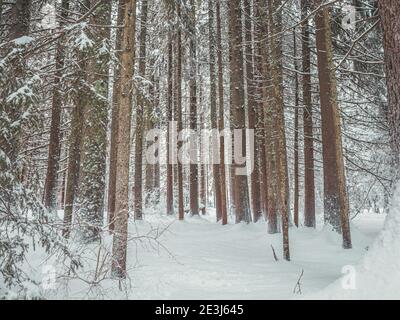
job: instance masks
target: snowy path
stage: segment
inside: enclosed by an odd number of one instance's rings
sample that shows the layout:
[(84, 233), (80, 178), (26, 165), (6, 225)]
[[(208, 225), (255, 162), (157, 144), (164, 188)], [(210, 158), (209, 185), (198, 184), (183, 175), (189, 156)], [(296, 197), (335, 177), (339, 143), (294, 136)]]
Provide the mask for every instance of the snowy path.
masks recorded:
[[(292, 292), (302, 270), (304, 269), (301, 285), (303, 295), (320, 290), (338, 278), (344, 265), (356, 264), (383, 225), (384, 215), (367, 215), (359, 215), (353, 223), (353, 240), (354, 248), (350, 250), (342, 250), (339, 236), (325, 230), (315, 230), (290, 228), (290, 239), (292, 262), (286, 262), (281, 259), (281, 235), (267, 235), (264, 223), (221, 226), (213, 222), (213, 217), (186, 218), (185, 222), (175, 221), (171, 218), (153, 215), (147, 216), (146, 221), (131, 227), (131, 231), (135, 230), (141, 233), (148, 228), (149, 223), (153, 226), (162, 226), (171, 224), (161, 238), (162, 243), (174, 255), (173, 259), (163, 248), (158, 251), (148, 246), (130, 244), (128, 253), (131, 279), (133, 288), (128, 293), (129, 299), (282, 299), (300, 297)], [(280, 260), (276, 263), (272, 254), (271, 245), (273, 245)]]

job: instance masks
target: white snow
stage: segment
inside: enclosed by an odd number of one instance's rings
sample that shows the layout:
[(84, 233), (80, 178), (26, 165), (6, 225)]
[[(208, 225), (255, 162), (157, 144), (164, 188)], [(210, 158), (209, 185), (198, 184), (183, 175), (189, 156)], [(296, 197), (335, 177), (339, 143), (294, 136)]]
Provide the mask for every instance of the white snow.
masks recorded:
[(32, 37), (27, 36), (23, 36), (21, 37), (20, 37), (16, 39), (14, 39), (14, 43), (17, 45), (26, 45), (30, 43), (34, 40)]
[[(45, 254), (35, 251), (28, 256), (30, 271), (38, 283), (47, 283), (49, 275), (45, 271), (54, 269), (58, 276), (55, 287), (42, 285), (39, 289), (31, 289), (30, 295), (39, 294), (51, 299), (235, 299), (291, 299), (324, 298), (352, 298), (351, 293), (340, 290), (341, 283), (339, 279), (345, 271), (358, 265), (363, 255), (367, 254), (364, 264), (371, 274), (364, 278), (376, 281), (360, 283), (360, 292), (367, 290), (371, 295), (379, 285), (383, 288), (388, 285), (385, 279), (399, 270), (399, 260), (392, 261), (391, 257), (400, 255), (400, 250), (395, 251), (386, 240), (377, 241), (372, 248), (368, 249), (381, 229), (385, 218), (384, 214), (361, 213), (352, 223), (353, 250), (342, 249), (340, 236), (329, 230), (320, 227), (316, 229), (290, 227), (291, 262), (282, 261), (281, 234), (268, 235), (264, 221), (254, 224), (234, 224), (232, 220), (226, 227), (216, 223), (214, 209), (208, 209), (207, 215), (198, 217), (185, 217), (185, 221), (179, 221), (174, 217), (168, 217), (157, 213), (147, 214), (144, 221), (136, 222), (130, 221), (128, 253), (128, 280), (120, 284), (109, 277), (110, 254), (112, 245), (111, 236), (105, 235), (98, 260), (99, 244), (85, 246), (74, 244), (73, 250), (82, 254), (85, 267), (79, 270), (77, 275), (70, 274), (67, 279), (61, 270), (61, 265), (52, 259), (44, 261)], [(392, 282), (391, 289), (383, 297), (398, 297), (399, 282)], [(300, 280), (301, 293), (294, 289), (303, 269), (304, 273)], [(279, 261), (274, 260), (271, 245), (275, 248)], [(383, 252), (376, 250), (378, 245), (386, 248)], [(105, 262), (103, 267), (96, 262), (100, 260)], [(379, 270), (385, 272), (387, 276), (378, 273)], [(385, 228), (392, 225), (389, 220)], [(379, 238), (388, 239), (386, 235)]]
[[(95, 285), (90, 285), (86, 282), (93, 280), (98, 247), (94, 245), (85, 249), (85, 269), (79, 272), (80, 279), (74, 276), (68, 281), (59, 280), (57, 290), (41, 290), (47, 298), (68, 299), (88, 298), (127, 299), (285, 299), (302, 298), (319, 291), (340, 277), (345, 266), (356, 265), (382, 226), (385, 216), (380, 214), (360, 214), (352, 225), (354, 247), (351, 251), (342, 249), (340, 236), (326, 229), (290, 228), (291, 262), (282, 260), (281, 234), (269, 235), (264, 222), (222, 226), (214, 222), (215, 216), (211, 208), (206, 216), (194, 217), (185, 217), (185, 222), (177, 221), (175, 217), (162, 216), (158, 214), (148, 214), (143, 222), (131, 222), (129, 229), (131, 239), (128, 249), (128, 264), (129, 276), (121, 291), (117, 281), (106, 278)], [(111, 249), (111, 238), (107, 235), (103, 242), (104, 252)], [(294, 293), (294, 288), (303, 269), (304, 273), (300, 281), (301, 293)], [(275, 248), (279, 261), (274, 261), (271, 245)], [(146, 238), (146, 234), (153, 238), (157, 233), (161, 234), (157, 241)], [(38, 272), (41, 273), (43, 265), (48, 265), (42, 263)]]
[(320, 292), (315, 293), (306, 298), (335, 299), (400, 299), (400, 183), (397, 188), (396, 194), (392, 201), (392, 206), (389, 214), (382, 231), (366, 254), (354, 270), (354, 284), (351, 288), (341, 285), (350, 279), (346, 277), (339, 279)]

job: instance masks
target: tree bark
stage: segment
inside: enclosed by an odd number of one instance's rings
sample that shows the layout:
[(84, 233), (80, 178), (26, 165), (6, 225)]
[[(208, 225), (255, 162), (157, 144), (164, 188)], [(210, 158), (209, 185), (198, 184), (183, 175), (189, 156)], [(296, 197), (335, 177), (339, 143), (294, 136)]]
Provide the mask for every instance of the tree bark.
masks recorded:
[[(143, 92), (147, 86), (145, 85), (141, 85), (137, 90), (138, 93), (137, 98), (136, 123), (135, 138), (135, 162), (134, 185), (134, 216), (136, 220), (141, 220), (143, 215), (142, 185), (143, 183), (142, 179), (143, 173), (143, 151), (144, 129), (144, 112), (145, 108), (148, 103)], [(140, 23), (141, 23), (140, 29), (139, 70), (139, 76), (144, 80), (146, 76), (146, 48), (147, 26), (148, 4), (148, 0), (142, 0)]]
[[(197, 132), (197, 85), (196, 76), (197, 74), (196, 69), (197, 64), (196, 31), (196, 8), (194, 0), (190, 0), (189, 19), (190, 26), (189, 43), (189, 49), (190, 55), (189, 60), (190, 68), (189, 72), (190, 78), (189, 82), (190, 108), (190, 114), (189, 118), (190, 124), (190, 129)], [(193, 141), (196, 139), (191, 138), (190, 148), (191, 158), (189, 184), (190, 200), (190, 213), (193, 215), (199, 215), (199, 192), (198, 179), (199, 177), (197, 160), (198, 152), (197, 141)]]
[(386, 1), (379, 0), (378, 3), (384, 37), (385, 63), (386, 80), (388, 92), (388, 105), (389, 103), (388, 113), (389, 131), (392, 150), (393, 156), (392, 154), (395, 170), (396, 180), (400, 179), (400, 23), (399, 19), (400, 15), (400, 6), (399, 2), (394, 0)]
[[(229, 2), (229, 41), (230, 59), (229, 63), (230, 69), (231, 113), (231, 125), (233, 129), (241, 130), (241, 150), (236, 150), (233, 148), (237, 155), (246, 156), (246, 136), (245, 132), (246, 126), (246, 116), (244, 96), (243, 48), (242, 25), (241, 0), (233, 0)], [(234, 163), (232, 167), (233, 191), (233, 197), (235, 212), (236, 223), (245, 222), (249, 223), (251, 220), (247, 175), (237, 175), (237, 169), (243, 166)]]
[(299, 88), (297, 60), (297, 49), (296, 36), (296, 32), (294, 29), (293, 34), (294, 54), (295, 76), (295, 101), (294, 138), (294, 223), (297, 228), (299, 225)]
[[(121, 60), (122, 30), (121, 28), (116, 29), (116, 42), (115, 49), (118, 63), (114, 66), (114, 78), (113, 87), (112, 106), (111, 125), (110, 148), (109, 170), (107, 203), (108, 207), (108, 221), (109, 231), (113, 231), (114, 229), (115, 206), (116, 192), (116, 181), (117, 167), (116, 163), (117, 157), (118, 126), (119, 110), (120, 84), (120, 77), (121, 69), (119, 64)], [(120, 26), (124, 25), (124, 1), (120, 0), (118, 6), (118, 11), (117, 24)]]
[[(225, 129), (224, 120), (224, 84), (223, 71), (222, 48), (221, 21), (220, 8), (220, 4), (221, 0), (216, 0), (216, 28), (217, 54), (218, 76), (218, 103), (219, 107), (218, 114), (218, 128), (220, 132)], [(225, 161), (225, 145), (224, 136), (221, 136), (220, 139), (220, 180), (221, 194), (220, 192), (221, 200), (221, 221), (222, 225), (227, 225), (227, 195), (226, 184)]]
[[(181, 7), (180, 3), (177, 3), (178, 27), (176, 41), (176, 75), (176, 105), (177, 107), (176, 112), (177, 126), (178, 132), (181, 132), (183, 128), (182, 111), (182, 34)], [(179, 160), (177, 165), (178, 185), (178, 214), (179, 220), (184, 220), (184, 211), (183, 172), (183, 165)], [(182, 146), (182, 142), (178, 140), (178, 150), (180, 150)]]
[(280, 7), (281, 7), (281, 0), (269, 0), (269, 27), (272, 37), (270, 38), (271, 44), (271, 52), (272, 66), (271, 71), (273, 83), (273, 95), (276, 115), (275, 119), (276, 133), (276, 154), (277, 178), (279, 212), (281, 216), (283, 241), (283, 255), (285, 260), (290, 260), (289, 243), (289, 235), (288, 231), (289, 223), (288, 188), (287, 162), (286, 147), (285, 121), (284, 114), (283, 87), (282, 42), (282, 19)]
[(115, 209), (115, 228), (114, 232), (112, 256), (112, 273), (117, 277), (122, 278), (126, 278), (126, 259), (128, 230), (129, 172), (130, 148), (131, 117), (132, 115), (132, 84), (134, 72), (135, 44), (136, 0), (124, 0), (125, 4), (124, 13), (124, 27), (122, 33), (122, 44), (120, 88), (119, 106), (117, 152), (116, 198)]
[(303, 21), (301, 25), (302, 39), (302, 53), (303, 89), (303, 101), (304, 109), (303, 113), (304, 141), (304, 225), (307, 227), (315, 227), (315, 193), (314, 170), (314, 154), (312, 105), (311, 84), (311, 61), (310, 38), (309, 21), (305, 20), (309, 13), (309, 4), (308, 0), (301, 0), (301, 8), (302, 12), (301, 16)]
[[(63, 77), (62, 69), (64, 65), (64, 60), (65, 56), (64, 51), (64, 39), (62, 36), (57, 43), (55, 57), (55, 71), (53, 83), (52, 110), (50, 130), (49, 145), (47, 167), (44, 194), (44, 206), (51, 211), (56, 211), (57, 207), (57, 201), (56, 197), (57, 191), (57, 172), (59, 168), (60, 150), (61, 150), (60, 139), (61, 109), (62, 111), (62, 75)], [(65, 24), (65, 19), (68, 15), (69, 5), (69, 0), (63, 0), (61, 3), (59, 24), (61, 28)]]
[[(321, 115), (322, 125), (323, 160), (324, 174), (324, 211), (325, 223), (331, 225), (335, 231), (343, 233), (343, 248), (351, 248), (351, 242), (349, 222), (349, 211), (346, 190), (345, 173), (342, 146), (341, 129), (336, 83), (335, 70), (333, 60), (333, 54), (328, 7), (324, 7), (317, 12), (315, 16), (317, 53), (318, 63), (318, 72), (320, 88)], [(322, 0), (314, 0), (315, 7), (322, 5)]]

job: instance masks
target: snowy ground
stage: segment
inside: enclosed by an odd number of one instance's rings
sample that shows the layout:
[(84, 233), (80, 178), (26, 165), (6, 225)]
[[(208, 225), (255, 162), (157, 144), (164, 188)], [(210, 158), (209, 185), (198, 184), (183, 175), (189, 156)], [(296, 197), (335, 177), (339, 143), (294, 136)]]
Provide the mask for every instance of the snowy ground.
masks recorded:
[[(110, 263), (107, 251), (111, 251), (111, 236), (106, 236), (102, 244), (104, 248), (98, 257), (98, 245), (86, 246), (84, 255), (86, 267), (76, 275), (70, 274), (68, 278), (58, 279), (56, 289), (44, 287), (39, 290), (41, 294), (50, 299), (205, 299), (286, 299), (314, 297), (318, 299), (320, 291), (341, 277), (344, 266), (352, 266), (358, 264), (383, 226), (385, 215), (365, 213), (357, 216), (352, 223), (353, 250), (342, 250), (340, 236), (326, 229), (290, 228), (291, 262), (282, 260), (281, 234), (267, 235), (265, 222), (222, 226), (216, 223), (214, 213), (210, 209), (207, 215), (199, 217), (187, 217), (182, 223), (174, 218), (152, 214), (147, 215), (144, 221), (130, 224), (130, 239), (128, 249), (128, 282), (120, 284), (106, 276)], [(38, 251), (26, 258), (39, 282), (46, 276), (46, 269), (50, 262), (42, 262)], [(294, 288), (303, 270), (305, 271), (300, 281), (301, 293), (294, 293)], [(275, 261), (271, 246), (275, 248), (279, 261)], [(92, 271), (100, 269), (97, 276)], [(93, 279), (97, 279), (97, 283), (93, 284)], [(59, 266), (55, 270), (59, 274)]]
[[(163, 232), (158, 239), (162, 246), (146, 239), (131, 241), (128, 250), (129, 281), (125, 291), (117, 289), (115, 281), (105, 280), (94, 290), (81, 280), (69, 281), (68, 290), (60, 290), (54, 295), (60, 298), (93, 298), (99, 295), (103, 298), (156, 299), (283, 299), (300, 298), (319, 291), (340, 277), (344, 266), (356, 264), (381, 229), (385, 215), (361, 214), (353, 222), (353, 238), (354, 248), (350, 250), (341, 249), (341, 238), (330, 231), (322, 229), (290, 228), (291, 262), (281, 260), (281, 234), (267, 235), (265, 223), (220, 226), (215, 223), (213, 213), (200, 217), (187, 217), (183, 223), (170, 217), (155, 215), (148, 215), (145, 221), (130, 224), (130, 232), (132, 236), (147, 234), (151, 228), (159, 228), (158, 232)], [(304, 273), (301, 279), (301, 293), (294, 294), (294, 288), (303, 269)], [(279, 259), (278, 263), (273, 256), (271, 245), (273, 246)], [(53, 293), (47, 292), (47, 296), (51, 298)]]

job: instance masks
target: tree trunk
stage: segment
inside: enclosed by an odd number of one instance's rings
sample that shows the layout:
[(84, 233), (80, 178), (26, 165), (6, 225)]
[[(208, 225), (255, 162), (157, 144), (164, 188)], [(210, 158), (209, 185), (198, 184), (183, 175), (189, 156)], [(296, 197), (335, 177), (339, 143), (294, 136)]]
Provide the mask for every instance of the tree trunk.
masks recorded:
[[(117, 63), (114, 68), (114, 79), (113, 86), (112, 107), (111, 126), (110, 147), (109, 172), (107, 201), (108, 209), (108, 223), (110, 231), (114, 230), (115, 202), (116, 196), (116, 181), (117, 167), (116, 163), (117, 157), (118, 126), (119, 108), (120, 86), (120, 77), (121, 69), (119, 63)], [(116, 44), (115, 46), (117, 61), (121, 61), (122, 28), (118, 28), (116, 31)], [(124, 1), (120, 0), (118, 6), (118, 13), (117, 22), (118, 26), (122, 26), (124, 23)]]
[[(107, 124), (109, 107), (108, 102), (108, 85), (109, 79), (108, 75), (110, 58), (109, 54), (100, 52), (106, 43), (110, 42), (110, 28), (93, 27), (93, 46), (95, 50), (94, 55), (89, 58), (87, 69), (88, 73), (87, 85), (90, 86), (87, 100), (83, 108), (83, 125), (81, 153), (77, 198), (76, 204), (80, 230), (85, 241), (93, 241), (99, 238), (103, 224), (104, 212), (104, 202), (106, 171), (107, 133)], [(89, 22), (95, 26), (110, 25), (111, 19), (111, 4), (107, 1), (103, 1), (103, 3), (97, 7), (95, 14), (91, 16)], [(90, 0), (88, 4), (91, 8), (98, 2), (95, 0)]]
[[(137, 88), (138, 95), (137, 96), (136, 124), (135, 140), (135, 162), (134, 185), (134, 216), (136, 220), (141, 220), (143, 215), (142, 191), (143, 159), (144, 121), (144, 109), (148, 103), (146, 100), (144, 92), (147, 86), (144, 84)], [(141, 15), (140, 21), (141, 25), (140, 35), (139, 64), (139, 76), (145, 80), (146, 74), (146, 48), (147, 26), (148, 4), (148, 0), (142, 0)]]
[(400, 13), (400, 6), (398, 1), (385, 1), (379, 0), (378, 3), (380, 14), (382, 27), (384, 35), (385, 64), (386, 80), (388, 92), (388, 105), (389, 103), (388, 113), (389, 131), (391, 144), (393, 155), (393, 159), (395, 170), (396, 180), (400, 179), (400, 40), (400, 23), (399, 19)]
[[(220, 0), (216, 0), (216, 30), (217, 52), (218, 78), (218, 102), (219, 106), (218, 115), (218, 129), (220, 132), (225, 129), (224, 120), (224, 85), (223, 72), (222, 49), (221, 22), (220, 7)], [(225, 161), (225, 147), (224, 136), (221, 136), (220, 139), (220, 180), (221, 194), (220, 192), (221, 200), (221, 219), (222, 225), (227, 224), (227, 195), (226, 184)]]
[[(194, 0), (190, 0), (189, 19), (190, 25), (189, 36), (190, 68), (189, 72), (190, 76), (189, 90), (190, 100), (190, 129), (197, 132), (197, 89), (196, 74), (197, 76), (196, 68), (197, 64), (196, 43), (196, 8)], [(199, 194), (198, 177), (198, 154), (197, 141), (193, 141), (196, 139), (191, 138), (190, 148), (191, 158), (189, 184), (190, 200), (190, 213), (193, 215), (199, 215), (199, 203), (198, 198)]]
[[(342, 152), (341, 129), (336, 83), (335, 70), (333, 60), (333, 54), (329, 14), (328, 8), (324, 7), (318, 11), (315, 17), (317, 54), (318, 62), (318, 70), (320, 89), (321, 115), (322, 125), (323, 160), (324, 174), (324, 210), (325, 222), (333, 227), (338, 232), (343, 234), (343, 248), (351, 248), (351, 241), (349, 223), (349, 214), (348, 201), (346, 192), (344, 162)], [(322, 0), (314, 0), (315, 8), (322, 4)]]
[(275, 120), (276, 132), (276, 153), (277, 179), (279, 211), (282, 223), (283, 247), (283, 255), (285, 260), (290, 260), (288, 227), (289, 223), (288, 188), (287, 162), (286, 147), (285, 124), (284, 113), (283, 90), (282, 39), (282, 20), (280, 7), (281, 5), (281, 0), (269, 0), (269, 23), (271, 35), (271, 48), (273, 91), (273, 101), (276, 114)]
[(294, 138), (294, 223), (297, 228), (299, 225), (299, 88), (297, 60), (297, 52), (296, 33), (294, 29), (293, 34), (294, 54), (295, 76), (295, 101)]
[[(251, 0), (244, 0), (245, 32), (245, 50), (246, 78), (247, 100), (248, 119), (249, 125), (249, 129), (255, 130), (255, 138), (257, 141), (259, 132), (256, 123), (259, 119), (256, 115), (258, 106), (256, 99), (256, 88), (254, 70), (255, 66), (254, 65), (253, 40), (252, 33), (253, 35), (252, 23)], [(254, 222), (257, 222), (261, 216), (260, 191), (260, 169), (258, 144), (255, 144), (254, 153), (254, 167), (250, 177), (251, 189), (251, 203)]]
[(122, 33), (122, 39), (121, 50), (122, 48), (120, 87), (118, 127), (117, 154), (116, 196), (115, 211), (115, 228), (114, 232), (112, 256), (112, 274), (120, 278), (126, 278), (126, 258), (128, 230), (129, 172), (131, 119), (132, 111), (132, 91), (133, 87), (132, 83), (134, 72), (135, 44), (136, 0), (125, 0), (124, 17), (124, 27)]
[[(57, 210), (57, 201), (56, 197), (57, 191), (57, 172), (59, 168), (60, 151), (61, 147), (60, 142), (60, 131), (62, 102), (62, 81), (64, 61), (65, 56), (64, 51), (64, 39), (62, 36), (57, 43), (55, 57), (55, 71), (53, 83), (52, 110), (50, 130), (49, 144), (47, 168), (44, 195), (44, 206), (48, 209), (53, 212)], [(61, 4), (59, 25), (62, 27), (68, 15), (69, 5), (69, 0), (62, 0)]]
[[(245, 132), (246, 126), (246, 117), (244, 96), (243, 49), (242, 24), (241, 2), (238, 0), (233, 0), (229, 2), (229, 40), (230, 60), (229, 64), (230, 68), (231, 114), (231, 127), (241, 131), (241, 141), (237, 141), (237, 145), (241, 145), (240, 150), (234, 147), (234, 152), (239, 156), (246, 156), (246, 136)], [(237, 169), (242, 168), (242, 165), (234, 163), (232, 172), (233, 176), (232, 179), (234, 183), (233, 188), (233, 195), (236, 223), (245, 222), (249, 223), (251, 220), (247, 175), (238, 175)]]
[[(178, 132), (181, 132), (183, 128), (182, 113), (182, 42), (181, 19), (181, 7), (180, 3), (177, 3), (177, 10), (178, 20), (180, 24), (177, 31), (176, 46), (176, 83), (175, 81), (176, 89), (176, 112), (177, 126)], [(184, 211), (183, 172), (183, 167), (181, 161), (178, 161), (177, 167), (178, 183), (178, 212), (179, 220), (184, 220)], [(182, 146), (182, 142), (178, 140), (178, 150), (180, 150)]]
[(170, 128), (170, 124), (172, 124), (173, 118), (173, 50), (171, 30), (170, 32), (168, 42), (168, 73), (167, 104), (167, 121), (168, 119), (167, 128), (167, 215), (171, 215), (174, 214), (173, 191), (173, 187), (174, 183), (173, 178), (173, 167), (171, 155), (171, 150), (174, 146), (173, 145), (174, 142), (171, 135)]
[(314, 157), (313, 134), (312, 100), (311, 89), (311, 61), (310, 38), (309, 21), (304, 19), (308, 16), (309, 6), (308, 0), (301, 0), (302, 20), (306, 20), (301, 24), (302, 40), (302, 49), (303, 93), (303, 102), (304, 108), (303, 115), (304, 137), (304, 225), (307, 227), (315, 227), (315, 194), (314, 171)]
[[(211, 129), (218, 129), (217, 95), (216, 70), (215, 71), (216, 63), (216, 39), (215, 34), (214, 1), (210, 0), (208, 2), (208, 15), (209, 21), (208, 25), (209, 29), (209, 59), (210, 81), (210, 105)], [(212, 141), (212, 164), (214, 188), (216, 205), (216, 215), (217, 221), (220, 221), (222, 217), (222, 198), (221, 191), (222, 193), (221, 182), (221, 169), (220, 159), (218, 142)]]

